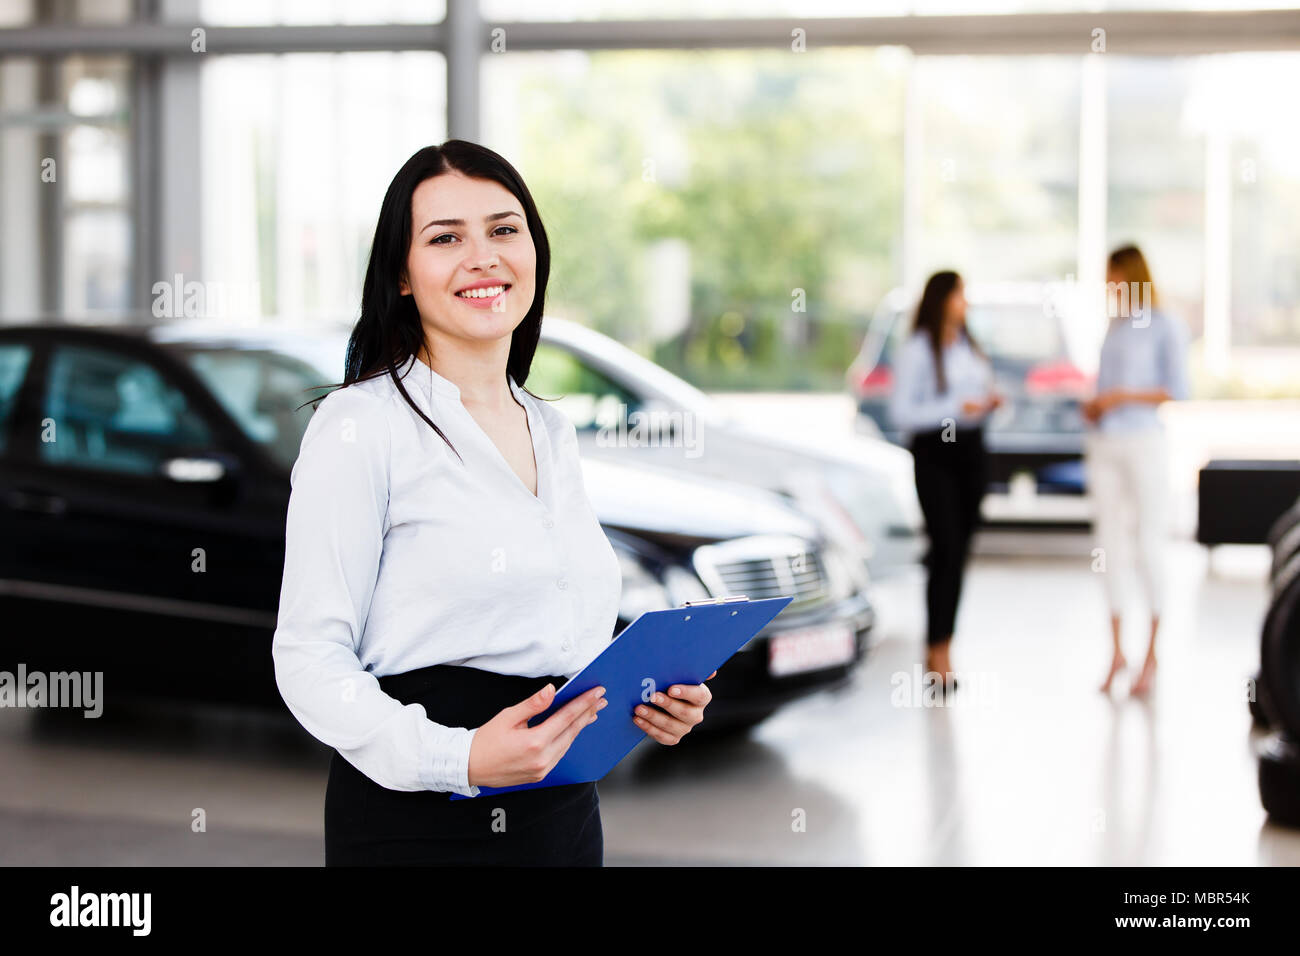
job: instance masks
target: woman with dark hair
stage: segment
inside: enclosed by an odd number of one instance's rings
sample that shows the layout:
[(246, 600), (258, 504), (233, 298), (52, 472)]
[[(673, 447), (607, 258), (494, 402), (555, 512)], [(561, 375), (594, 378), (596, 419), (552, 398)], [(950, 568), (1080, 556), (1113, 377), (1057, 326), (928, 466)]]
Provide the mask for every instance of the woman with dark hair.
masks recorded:
[(1150, 616), (1149, 641), (1142, 668), (1129, 691), (1138, 696), (1152, 689), (1156, 671), (1156, 641), (1163, 601), (1165, 539), (1167, 532), (1167, 450), (1157, 408), (1162, 402), (1187, 398), (1186, 333), (1180, 321), (1162, 309), (1144, 256), (1136, 246), (1127, 245), (1114, 250), (1108, 260), (1107, 281), (1109, 321), (1100, 356), (1095, 397), (1083, 405), (1083, 415), (1092, 427), (1086, 438), (1087, 487), (1095, 506), (1095, 535), (1104, 564), (1101, 576), (1110, 611), (1112, 658), (1101, 692), (1109, 694), (1115, 678), (1128, 666), (1122, 651), (1122, 614), (1130, 581), (1136, 580), (1144, 595)]
[[(518, 790), (455, 802), (449, 795), (541, 781), (603, 706), (603, 688), (593, 688), (533, 727), (527, 721), (549, 707), (557, 689), (608, 645), (616, 622), (621, 586), (620, 566), (584, 492), (574, 425), (524, 388), (540, 333), (550, 262), (548, 240), (532, 197), (516, 170), (502, 156), (474, 143), (452, 140), (416, 152), (395, 175), (382, 203), (342, 385), (323, 398), (309, 422), (292, 473), (284, 574), (273, 653), (277, 684), (288, 707), (309, 732), (334, 749), (325, 798), (325, 864), (601, 865), (603, 838), (595, 783)], [(672, 745), (701, 720), (711, 692), (703, 685), (673, 685), (631, 716), (652, 739)]]
[(929, 277), (918, 305), (912, 334), (900, 349), (895, 365), (895, 384), (889, 412), (898, 429), (907, 435), (914, 460), (915, 481), (929, 540), (927, 566), (927, 681), (941, 681), (943, 691), (956, 690), (957, 682), (951, 671), (950, 647), (970, 544), (979, 519), (987, 478), (983, 428), (987, 414), (1003, 402), (992, 390), (992, 367), (965, 327), (966, 307), (962, 280), (956, 272), (944, 271)]

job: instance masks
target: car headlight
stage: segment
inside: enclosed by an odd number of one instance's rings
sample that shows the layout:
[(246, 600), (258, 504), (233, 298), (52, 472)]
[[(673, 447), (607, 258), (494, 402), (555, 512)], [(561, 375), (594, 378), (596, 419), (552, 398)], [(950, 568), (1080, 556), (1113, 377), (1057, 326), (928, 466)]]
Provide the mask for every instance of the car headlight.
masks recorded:
[(614, 549), (619, 561), (622, 578), (622, 589), (619, 612), (620, 618), (629, 622), (634, 620), (643, 612), (662, 609), (671, 605), (665, 585), (640, 559), (636, 554), (626, 548), (615, 545)]
[(688, 601), (697, 601), (708, 600), (711, 596), (699, 578), (694, 572), (678, 566), (671, 566), (666, 569), (664, 577), (667, 594), (673, 606), (679, 606)]
[(841, 599), (867, 590), (870, 584), (870, 576), (864, 562), (847, 553), (837, 546), (829, 545), (822, 551), (822, 559), (827, 573), (829, 588), (833, 599)]

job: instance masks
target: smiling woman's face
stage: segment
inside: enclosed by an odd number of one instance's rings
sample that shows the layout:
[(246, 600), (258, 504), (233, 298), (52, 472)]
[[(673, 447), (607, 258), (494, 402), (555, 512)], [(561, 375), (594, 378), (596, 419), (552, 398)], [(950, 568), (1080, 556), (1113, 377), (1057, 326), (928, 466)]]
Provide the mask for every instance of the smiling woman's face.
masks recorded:
[[(421, 182), (412, 195), (412, 237), (400, 293), (413, 295), (424, 326), (445, 336), (477, 342), (494, 341), (510, 335), (531, 308), (535, 293), (536, 250), (518, 198), (496, 181), (467, 177), (455, 171)], [(506, 286), (505, 293), (470, 297), (459, 294), (475, 286)]]

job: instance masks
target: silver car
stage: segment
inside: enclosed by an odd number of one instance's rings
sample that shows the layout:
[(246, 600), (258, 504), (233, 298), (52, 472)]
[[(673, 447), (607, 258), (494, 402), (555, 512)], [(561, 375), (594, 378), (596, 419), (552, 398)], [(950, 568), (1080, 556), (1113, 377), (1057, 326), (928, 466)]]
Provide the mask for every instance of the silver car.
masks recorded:
[(575, 422), (584, 455), (730, 480), (774, 491), (788, 498), (800, 512), (815, 519), (829, 537), (862, 561), (873, 577), (882, 578), (915, 566), (924, 550), (923, 521), (916, 497), (910, 453), (881, 439), (851, 434), (832, 445), (802, 436), (774, 435), (739, 422), (714, 400), (679, 377), (605, 335), (564, 319), (546, 318), (527, 385), (531, 391), (549, 398)]

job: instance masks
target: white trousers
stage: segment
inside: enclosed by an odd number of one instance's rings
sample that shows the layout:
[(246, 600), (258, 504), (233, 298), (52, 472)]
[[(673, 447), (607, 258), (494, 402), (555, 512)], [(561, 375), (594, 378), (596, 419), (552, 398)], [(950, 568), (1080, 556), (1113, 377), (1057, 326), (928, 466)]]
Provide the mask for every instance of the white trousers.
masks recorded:
[(1146, 430), (1138, 432), (1110, 434), (1091, 431), (1085, 441), (1086, 485), (1094, 507), (1094, 526), (1097, 550), (1094, 554), (1093, 569), (1101, 574), (1111, 615), (1119, 615), (1124, 610), (1132, 582), (1137, 581), (1152, 616), (1162, 610), (1168, 513), (1167, 451), (1163, 430)]

